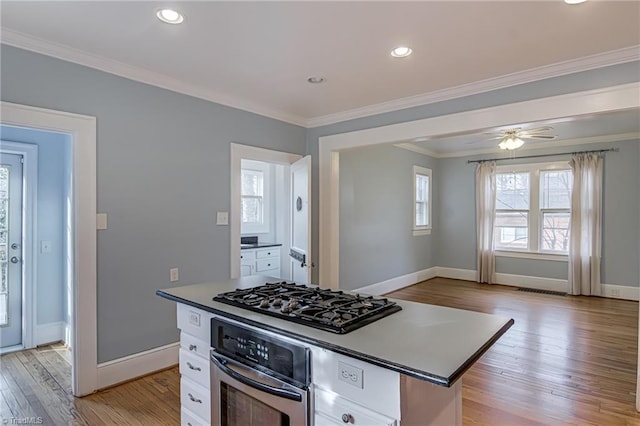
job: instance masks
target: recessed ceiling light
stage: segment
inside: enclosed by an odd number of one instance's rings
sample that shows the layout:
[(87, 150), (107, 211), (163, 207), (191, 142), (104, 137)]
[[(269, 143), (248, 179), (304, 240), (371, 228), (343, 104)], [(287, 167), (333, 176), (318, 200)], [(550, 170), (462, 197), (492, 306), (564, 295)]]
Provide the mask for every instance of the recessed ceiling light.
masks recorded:
[(307, 82), (313, 84), (318, 84), (323, 83), (326, 81), (324, 77), (316, 76), (311, 76), (307, 78)]
[(571, 5), (578, 4), (588, 1), (586, 0), (564, 0), (565, 3)]
[(398, 46), (391, 51), (391, 56), (399, 58), (406, 57), (410, 55), (412, 53), (412, 49), (408, 47), (404, 46)]
[(169, 24), (181, 24), (184, 20), (184, 16), (175, 10), (166, 8), (168, 9), (161, 9), (156, 12), (156, 16), (162, 21)]

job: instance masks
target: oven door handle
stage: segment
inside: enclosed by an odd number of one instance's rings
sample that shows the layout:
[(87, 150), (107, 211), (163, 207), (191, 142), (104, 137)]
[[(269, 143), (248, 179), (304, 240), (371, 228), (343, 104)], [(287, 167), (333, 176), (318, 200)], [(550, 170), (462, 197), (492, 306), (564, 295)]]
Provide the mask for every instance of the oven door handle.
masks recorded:
[(271, 386), (247, 377), (231, 368), (226, 364), (230, 363), (225, 359), (219, 357), (213, 353), (211, 355), (211, 359), (214, 364), (225, 373), (240, 382), (246, 385), (260, 390), (275, 396), (281, 397), (299, 402), (302, 402), (302, 396), (298, 393), (284, 389)]

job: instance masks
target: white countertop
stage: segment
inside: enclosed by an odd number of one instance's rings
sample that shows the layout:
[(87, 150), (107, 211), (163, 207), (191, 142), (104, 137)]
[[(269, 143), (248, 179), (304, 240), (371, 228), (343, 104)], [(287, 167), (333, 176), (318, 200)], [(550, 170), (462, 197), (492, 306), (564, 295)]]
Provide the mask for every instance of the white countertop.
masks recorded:
[(402, 310), (349, 333), (341, 335), (213, 301), (213, 297), (220, 293), (262, 285), (267, 282), (276, 282), (280, 280), (262, 276), (251, 276), (238, 279), (211, 283), (205, 283), (159, 290), (158, 295), (180, 303), (184, 303), (204, 310), (224, 315), (322, 347), (421, 379), (445, 386), (450, 386), (513, 324), (513, 320), (505, 317), (413, 302), (391, 299), (401, 306)]

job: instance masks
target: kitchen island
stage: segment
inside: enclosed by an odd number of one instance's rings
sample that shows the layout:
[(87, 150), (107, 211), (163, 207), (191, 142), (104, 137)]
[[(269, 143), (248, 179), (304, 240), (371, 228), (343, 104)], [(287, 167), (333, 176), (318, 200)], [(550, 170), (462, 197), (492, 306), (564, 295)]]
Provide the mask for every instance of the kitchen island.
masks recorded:
[[(178, 302), (178, 326), (181, 330), (181, 372), (186, 379), (189, 392), (181, 393), (184, 425), (211, 422), (212, 401), (193, 403), (211, 396), (207, 374), (201, 372), (209, 370), (206, 362), (211, 341), (210, 318), (220, 317), (303, 344), (311, 350), (310, 418), (311, 424), (337, 424), (344, 423), (369, 424), (357, 419), (376, 419), (376, 423), (407, 426), (414, 424), (461, 424), (461, 375), (514, 323), (511, 318), (398, 300), (393, 301), (403, 309), (346, 334), (336, 334), (215, 301), (213, 296), (238, 289), (256, 287), (279, 279), (260, 276), (251, 276), (238, 279), (158, 290), (157, 295)], [(345, 371), (353, 376), (355, 385), (339, 378)], [(192, 383), (188, 376), (196, 371), (203, 373)], [(198, 361), (202, 364), (198, 370), (190, 368)], [(206, 395), (194, 397), (195, 390)], [(183, 358), (188, 360), (183, 368)], [(191, 408), (200, 412), (193, 414)]]

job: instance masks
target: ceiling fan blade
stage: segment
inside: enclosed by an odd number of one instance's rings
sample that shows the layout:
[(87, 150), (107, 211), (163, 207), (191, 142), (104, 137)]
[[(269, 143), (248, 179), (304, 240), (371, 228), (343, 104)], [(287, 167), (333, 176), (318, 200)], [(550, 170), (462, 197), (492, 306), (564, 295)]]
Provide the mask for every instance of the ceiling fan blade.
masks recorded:
[(521, 138), (530, 139), (536, 139), (549, 140), (553, 140), (557, 138), (555, 135), (531, 135), (529, 136), (521, 136)]
[(552, 131), (553, 129), (553, 127), (549, 126), (540, 126), (542, 127), (533, 128), (524, 130), (522, 133), (528, 133), (530, 134), (544, 132)]

